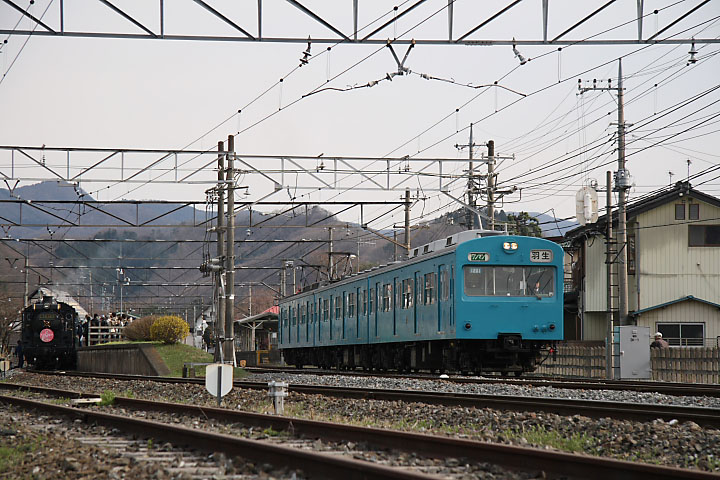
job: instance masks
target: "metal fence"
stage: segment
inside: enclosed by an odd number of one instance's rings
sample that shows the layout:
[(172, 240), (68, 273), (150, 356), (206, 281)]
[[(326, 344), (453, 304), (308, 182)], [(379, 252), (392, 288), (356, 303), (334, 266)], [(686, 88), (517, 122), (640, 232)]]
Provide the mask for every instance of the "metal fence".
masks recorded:
[(116, 341), (124, 339), (123, 331), (125, 327), (121, 326), (91, 326), (87, 328), (89, 337), (87, 345), (89, 346)]

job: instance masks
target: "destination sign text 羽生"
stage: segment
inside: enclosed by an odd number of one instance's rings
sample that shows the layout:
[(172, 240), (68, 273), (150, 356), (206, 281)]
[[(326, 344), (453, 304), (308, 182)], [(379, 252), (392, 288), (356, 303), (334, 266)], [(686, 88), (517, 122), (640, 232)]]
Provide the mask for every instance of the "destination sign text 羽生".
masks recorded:
[(548, 263), (553, 261), (553, 254), (552, 250), (548, 250), (542, 249), (544, 250), (530, 250), (530, 262)]

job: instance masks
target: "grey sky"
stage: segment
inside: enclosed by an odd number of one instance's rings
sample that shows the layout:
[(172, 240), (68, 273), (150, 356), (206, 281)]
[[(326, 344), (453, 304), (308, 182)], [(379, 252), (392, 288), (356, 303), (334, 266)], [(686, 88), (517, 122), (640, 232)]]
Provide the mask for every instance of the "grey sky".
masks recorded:
[[(521, 55), (532, 60), (521, 66), (511, 46), (415, 46), (405, 65), (414, 73), (345, 92), (326, 90), (296, 101), (323, 84), (341, 89), (381, 79), (398, 68), (389, 50), (376, 45), (336, 45), (329, 54), (325, 45), (313, 44), (309, 65), (296, 69), (306, 44), (286, 44), (31, 37), (9, 71), (27, 36), (3, 35), (9, 41), (0, 51), (3, 78), (0, 89), (0, 145), (124, 148), (208, 149), (240, 130), (235, 149), (241, 154), (369, 156), (468, 157), (453, 145), (467, 142), (469, 122), (475, 122), (475, 142), (495, 140), (497, 153), (516, 157), (501, 162), (498, 169), (502, 186), (518, 185), (523, 192), (507, 197), (506, 210), (547, 211), (553, 208), (557, 217), (573, 216), (575, 191), (592, 178), (604, 182), (606, 163), (614, 160), (615, 100), (608, 92), (590, 92), (578, 97), (577, 79), (617, 79), (617, 57), (623, 57), (628, 123), (628, 166), (637, 183), (630, 199), (669, 183), (687, 177), (687, 158), (691, 158), (690, 174), (719, 164), (720, 135), (717, 131), (720, 94), (720, 82), (719, 44), (696, 44), (698, 62), (688, 65), (690, 45), (565, 46), (518, 46)], [(201, 200), (208, 185), (139, 184), (86, 181), (80, 185), (102, 200), (119, 198)], [(470, 38), (482, 39), (541, 38), (542, 28), (541, 0), (527, 0)], [(285, 1), (264, 1), (263, 36), (329, 37), (331, 33)], [(238, 33), (190, 0), (166, 1), (166, 33), (178, 32), (221, 35)], [(381, 39), (412, 30), (402, 38), (446, 37), (448, 23), (445, 0), (431, 0), (383, 31)], [(636, 1), (620, 0), (568, 36), (578, 40), (626, 24), (596, 38), (637, 37)], [(66, 30), (140, 31), (97, 1), (66, 1), (65, 26)], [(720, 35), (720, 2), (712, 1), (661, 35), (718, 39)], [(460, 0), (454, 4), (454, 32), (465, 32), (510, 3), (506, 0), (483, 2)], [(645, 2), (645, 37), (700, 4), (699, 0)], [(554, 1), (550, 2), (549, 34), (551, 38), (606, 2)], [(301, 2), (344, 31), (352, 31), (352, 1), (309, 1)], [(294, 190), (296, 179), (285, 177), (285, 184), (298, 199), (398, 199), (398, 192), (351, 192)], [(226, 0), (209, 3), (255, 35), (255, 1), (235, 2)], [(157, 2), (117, 1), (113, 2), (150, 27), (158, 23)], [(383, 17), (396, 3), (361, 0), (359, 26)], [(413, 209), (413, 216), (434, 211), (450, 200), (437, 192), (426, 192), (427, 201)], [(240, 183), (251, 186), (250, 200), (272, 192), (272, 184), (256, 176), (245, 176)], [(21, 14), (5, 4), (0, 4), (0, 29), (14, 29)], [(719, 171), (692, 181), (709, 194), (720, 195)], [(43, 177), (42, 168), (16, 157), (15, 177)], [(126, 172), (155, 160), (157, 155), (124, 159)], [(64, 172), (65, 154), (47, 153), (47, 163)], [(119, 174), (119, 159), (92, 177), (101, 178)], [(88, 166), (100, 156), (76, 154), (72, 166)], [(499, 88), (475, 89), (457, 84), (483, 85), (497, 82), (528, 97)], [(7, 175), (11, 164), (10, 152), (0, 150), (0, 169)], [(57, 2), (53, 2), (43, 20), (57, 27)], [(39, 18), (50, 2), (37, 0), (29, 12)], [(419, 177), (410, 185), (414, 190), (438, 181), (430, 177)], [(604, 146), (576, 156), (578, 147), (595, 142)], [(190, 160), (185, 168), (196, 169), (213, 157)], [(209, 168), (193, 178), (210, 181), (216, 174)], [(702, 97), (664, 115), (667, 109), (704, 93)], [(376, 227), (391, 225), (397, 218), (387, 216)], [(32, 29), (32, 21), (23, 19), (17, 29)], [(452, 195), (462, 195), (463, 182), (456, 182)], [(142, 179), (156, 178), (168, 162)], [(426, 80), (419, 73), (454, 81)], [(396, 45), (395, 52), (404, 56), (406, 45)], [(279, 192), (272, 199), (289, 199), (287, 192)], [(453, 167), (458, 174), (468, 166), (458, 163)], [(277, 115), (247, 128), (281, 108)], [(357, 174), (344, 185), (357, 184)], [(250, 103), (271, 86), (268, 94)], [(403, 8), (415, 2), (396, 2)]]

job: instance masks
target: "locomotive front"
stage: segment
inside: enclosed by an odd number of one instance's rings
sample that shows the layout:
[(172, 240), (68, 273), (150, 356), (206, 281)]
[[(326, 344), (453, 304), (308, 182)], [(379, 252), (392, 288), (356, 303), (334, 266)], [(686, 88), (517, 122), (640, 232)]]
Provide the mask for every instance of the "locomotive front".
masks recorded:
[(44, 296), (42, 300), (27, 307), (23, 312), (22, 333), (25, 355), (29, 362), (37, 367), (50, 368), (62, 367), (71, 368), (75, 367), (77, 342), (76, 334), (77, 314), (73, 308), (65, 303), (56, 301), (52, 296)]
[(558, 244), (541, 238), (505, 235), (475, 239), (458, 245), (456, 252), (456, 290), (457, 338), (464, 346), (465, 368), (481, 367), (498, 371), (520, 373), (534, 370), (541, 355), (557, 342), (563, 339), (563, 250)]

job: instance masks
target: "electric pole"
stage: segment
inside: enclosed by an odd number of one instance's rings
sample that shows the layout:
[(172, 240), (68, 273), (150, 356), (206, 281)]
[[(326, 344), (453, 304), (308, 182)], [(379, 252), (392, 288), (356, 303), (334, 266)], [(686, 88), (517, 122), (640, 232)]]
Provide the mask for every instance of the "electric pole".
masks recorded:
[[(581, 94), (591, 90), (604, 91), (616, 91), (618, 99), (618, 119), (617, 123), (618, 147), (618, 169), (615, 175), (615, 189), (618, 193), (618, 210), (617, 243), (618, 251), (616, 261), (617, 265), (618, 291), (618, 325), (623, 326), (628, 324), (628, 315), (629, 309), (628, 305), (627, 240), (627, 217), (626, 192), (632, 185), (632, 179), (626, 167), (625, 154), (625, 130), (626, 126), (624, 115), (624, 98), (622, 68), (622, 62), (619, 58), (618, 69), (618, 87), (612, 87), (610, 78), (607, 87), (597, 87), (597, 80), (593, 80), (593, 87), (582, 87), (582, 80), (578, 79), (578, 87)], [(608, 218), (608, 222), (612, 222), (612, 218)]]
[(234, 201), (234, 137), (230, 134), (227, 141), (228, 145), (227, 166), (225, 178), (227, 186), (227, 234), (226, 263), (226, 290), (225, 313), (225, 342), (223, 354), (223, 360), (230, 362), (235, 366), (234, 341), (234, 271), (234, 263), (235, 259), (234, 244), (234, 230), (235, 224)]
[(487, 144), (488, 152), (488, 159), (487, 164), (488, 168), (487, 187), (487, 210), (490, 223), (490, 230), (495, 230), (495, 211), (494, 207), (495, 203), (495, 180), (496, 180), (494, 168), (495, 164), (495, 154), (494, 141), (490, 139)]
[[(225, 155), (219, 152), (224, 152), (224, 144), (220, 141), (218, 144), (218, 173), (217, 196), (217, 222), (216, 226), (217, 242), (217, 257), (220, 268), (224, 260), (225, 250), (224, 242), (225, 208), (224, 179), (225, 181)], [(224, 338), (225, 300), (225, 292), (222, 267), (215, 272), (215, 280), (218, 296), (217, 309), (214, 322), (216, 342), (215, 357), (215, 361), (222, 361), (223, 359), (219, 357), (220, 350), (217, 346), (217, 338)]]

